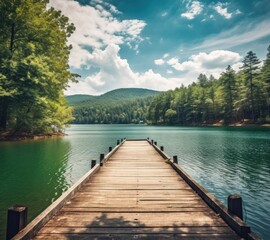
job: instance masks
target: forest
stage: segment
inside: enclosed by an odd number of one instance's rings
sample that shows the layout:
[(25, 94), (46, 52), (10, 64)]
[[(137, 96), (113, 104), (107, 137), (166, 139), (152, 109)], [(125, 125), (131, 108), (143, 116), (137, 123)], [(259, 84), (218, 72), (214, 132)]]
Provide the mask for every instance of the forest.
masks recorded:
[(155, 91), (146, 89), (136, 88), (127, 88), (125, 89), (117, 89), (106, 93), (100, 96), (82, 95), (67, 96), (67, 100), (70, 104), (74, 106), (74, 119), (71, 123), (82, 124), (127, 124), (132, 123), (136, 124), (141, 123), (145, 123), (147, 115), (148, 108), (154, 96), (158, 95), (160, 92)]
[(68, 97), (68, 101), (74, 106), (74, 119), (71, 123), (86, 124), (102, 123), (105, 124), (126, 123), (146, 123), (156, 125), (209, 125), (216, 124), (223, 125), (239, 123), (242, 124), (264, 124), (270, 122), (270, 45), (267, 50), (266, 59), (261, 63), (255, 53), (251, 51), (247, 53), (243, 60), (243, 64), (240, 70), (236, 73), (229, 65), (217, 80), (211, 74), (208, 78), (204, 73), (199, 75), (197, 81), (188, 86), (183, 85), (176, 89), (165, 92), (150, 92), (144, 89), (119, 89), (105, 94), (96, 98), (92, 96), (87, 95)]
[(188, 86), (182, 86), (174, 90), (163, 93), (155, 97), (148, 108), (148, 113), (147, 117), (149, 124), (167, 124), (172, 125), (176, 124), (183, 125), (192, 125), (211, 124), (218, 123), (223, 124), (238, 123), (262, 124), (270, 122), (270, 45), (267, 50), (266, 59), (261, 63), (254, 52), (249, 51), (243, 60), (243, 64), (240, 70), (236, 73), (229, 65), (217, 80), (212, 75), (208, 78), (205, 74), (200, 74), (197, 81)]
[(27, 133), (31, 134), (44, 133), (50, 133), (61, 130), (63, 126), (73, 119), (72, 114), (72, 108), (68, 105), (64, 96), (64, 91), (68, 86), (69, 81), (75, 81), (76, 75), (70, 72), (68, 63), (71, 47), (68, 43), (67, 39), (74, 32), (75, 28), (73, 24), (69, 22), (69, 19), (60, 12), (48, 6), (49, 1), (45, 0), (38, 1), (32, 0), (18, 0), (14, 1), (0, 1), (0, 80), (0, 132), (15, 135), (19, 133)]

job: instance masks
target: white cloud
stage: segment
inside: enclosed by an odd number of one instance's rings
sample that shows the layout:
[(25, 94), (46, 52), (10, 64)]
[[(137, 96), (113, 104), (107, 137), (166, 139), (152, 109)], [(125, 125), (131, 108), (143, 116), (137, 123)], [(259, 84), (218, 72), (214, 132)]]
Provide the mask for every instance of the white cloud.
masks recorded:
[(186, 4), (187, 10), (186, 12), (181, 14), (181, 16), (188, 19), (189, 20), (191, 20), (195, 18), (195, 16), (199, 15), (202, 12), (203, 8), (203, 4), (198, 1), (191, 1), (193, 2), (188, 1), (187, 6)]
[(193, 50), (206, 49), (215, 49), (219, 48), (226, 49), (233, 47), (234, 47), (255, 41), (262, 38), (270, 35), (270, 20), (268, 19), (259, 23), (242, 23), (231, 29), (223, 32), (207, 39), (200, 45), (194, 48), (193, 49)]
[(219, 2), (220, 3), (217, 3), (214, 7), (214, 8), (219, 14), (227, 19), (230, 19), (232, 17), (232, 13), (229, 13), (227, 7), (224, 6), (227, 4), (223, 4)]
[(163, 65), (164, 64), (164, 60), (162, 59), (158, 59), (154, 60), (155, 64), (158, 65)]
[(169, 57), (169, 53), (165, 53), (162, 57), (163, 59), (167, 59), (165, 58)]
[(104, 50), (96, 49), (87, 60), (88, 63), (99, 68), (99, 71), (95, 74), (90, 75), (78, 83), (71, 83), (69, 88), (64, 94), (69, 95), (78, 93), (91, 94), (100, 94), (113, 89), (127, 87), (141, 87), (154, 89), (163, 91), (174, 88), (179, 85), (180, 79), (173, 79), (175, 78), (168, 79), (164, 77), (160, 74), (155, 72), (151, 69), (143, 73), (134, 72), (130, 67), (126, 59), (122, 59), (119, 55), (120, 47), (115, 44), (109, 44)]
[(168, 12), (166, 11), (162, 13), (161, 16), (164, 17), (168, 15)]
[(195, 81), (200, 73), (203, 73), (209, 76), (211, 74), (217, 78), (229, 64), (236, 70), (241, 66), (241, 57), (238, 53), (224, 50), (218, 50), (208, 53), (202, 52), (191, 56), (188, 60), (181, 63), (178, 57), (173, 57), (166, 62), (174, 69), (178, 71), (178, 78), (172, 76), (173, 72), (172, 69), (167, 69), (165, 72), (173, 77), (166, 77), (161, 74), (157, 73), (150, 69), (145, 72), (134, 72), (129, 65), (126, 59), (122, 59), (119, 54), (120, 47), (115, 44), (109, 44), (104, 50), (96, 49), (87, 60), (88, 63), (99, 68), (99, 71), (95, 74), (90, 75), (78, 83), (71, 83), (71, 87), (65, 93), (68, 95), (79, 93), (90, 94), (100, 94), (113, 89), (129, 87), (141, 87), (164, 91), (178, 87), (182, 84), (187, 85)]
[(237, 9), (233, 12), (229, 12), (227, 6), (230, 4), (228, 3), (224, 3), (218, 2), (216, 5), (212, 6), (215, 11), (222, 16), (227, 19), (231, 19), (234, 15), (238, 15), (242, 13), (239, 9)]
[(235, 13), (237, 15), (242, 14), (242, 13), (238, 8)]
[(189, 73), (189, 75), (192, 74), (198, 75), (199, 73), (212, 74), (216, 77), (219, 77), (220, 73), (229, 65), (234, 65), (235, 67), (239, 66), (239, 63), (241, 59), (241, 57), (238, 53), (229, 51), (221, 50), (216, 50), (209, 53), (202, 52), (198, 54), (194, 55), (191, 56), (188, 60), (181, 63), (179, 61), (177, 58), (174, 58), (170, 59), (167, 63), (176, 70), (179, 71)]
[(120, 21), (113, 15), (117, 14), (121, 14), (116, 8), (116, 7), (103, 1), (97, 0), (92, 1), (93, 6), (87, 5), (82, 6), (78, 2), (70, 0), (69, 1), (55, 0), (50, 3), (54, 8), (62, 11), (63, 14), (69, 17), (70, 21), (75, 24), (76, 30), (69, 39), (69, 41), (73, 46), (70, 57), (70, 65), (75, 68), (79, 68), (86, 63), (90, 53), (86, 48), (91, 50), (98, 49), (103, 49), (110, 44), (115, 44), (120, 45), (125, 43), (128, 44), (138, 52), (138, 44), (143, 40), (140, 35), (146, 24), (145, 22), (137, 19)]
[(179, 59), (175, 57), (174, 57), (167, 61), (168, 64), (172, 66), (178, 63)]

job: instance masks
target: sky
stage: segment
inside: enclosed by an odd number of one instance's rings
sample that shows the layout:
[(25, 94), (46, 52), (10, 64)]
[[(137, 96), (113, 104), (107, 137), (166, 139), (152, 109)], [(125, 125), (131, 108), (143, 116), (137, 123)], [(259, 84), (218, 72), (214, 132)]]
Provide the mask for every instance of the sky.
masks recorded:
[(237, 71), (242, 64), (243, 59), (248, 51), (253, 50), (261, 60), (265, 59), (267, 48), (270, 44), (270, 0), (233, 0), (223, 1), (201, 0), (71, 0), (51, 0), (50, 4), (65, 15), (75, 24), (76, 30), (69, 39), (69, 43), (73, 45), (69, 61), (71, 71), (81, 75), (78, 83), (71, 83), (69, 88), (65, 91), (65, 95), (82, 94), (99, 95), (114, 89), (136, 87), (163, 91), (190, 84), (195, 81), (200, 73), (218, 78), (229, 64)]

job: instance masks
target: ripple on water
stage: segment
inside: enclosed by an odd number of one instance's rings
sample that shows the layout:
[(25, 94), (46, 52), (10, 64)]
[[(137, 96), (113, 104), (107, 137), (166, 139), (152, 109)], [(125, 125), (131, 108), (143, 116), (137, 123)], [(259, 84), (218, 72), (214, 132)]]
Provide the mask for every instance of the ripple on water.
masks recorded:
[[(222, 203), (226, 204), (227, 196), (232, 193), (240, 193), (243, 198), (247, 215), (247, 221), (255, 232), (260, 233), (266, 240), (270, 233), (270, 158), (270, 132), (256, 128), (226, 128), (172, 127), (161, 127), (130, 125), (74, 125), (66, 131), (69, 135), (61, 139), (41, 141), (24, 144), (16, 143), (0, 144), (1, 159), (0, 164), (1, 173), (0, 178), (0, 217), (0, 223), (5, 222), (5, 212), (8, 207), (18, 202), (27, 204), (30, 210), (29, 214), (30, 220), (77, 181), (78, 179), (90, 169), (90, 160), (99, 158), (99, 153), (108, 153), (108, 146), (115, 146), (117, 138), (148, 138), (153, 139), (165, 147), (165, 151), (170, 155), (178, 155), (179, 163), (186, 171), (219, 199)], [(0, 224), (0, 236), (4, 233), (3, 226)]]

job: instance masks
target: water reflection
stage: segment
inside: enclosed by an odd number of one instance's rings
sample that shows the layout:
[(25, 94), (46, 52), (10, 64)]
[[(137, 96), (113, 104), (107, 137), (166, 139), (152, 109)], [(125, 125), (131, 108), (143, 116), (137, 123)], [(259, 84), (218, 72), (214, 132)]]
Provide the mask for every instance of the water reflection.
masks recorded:
[(51, 140), (23, 142), (0, 143), (0, 150), (1, 157), (0, 164), (0, 192), (0, 236), (4, 236), (4, 226), (7, 208), (15, 204), (24, 204), (29, 207), (29, 219), (33, 218), (49, 205), (53, 201), (61, 195), (70, 185), (66, 180), (67, 158), (63, 157), (68, 152), (70, 152), (70, 143), (62, 139), (51, 139)]
[(240, 193), (244, 200), (246, 210), (248, 214), (247, 221), (255, 231), (260, 232), (266, 240), (270, 232), (268, 228), (270, 224), (270, 133), (266, 128), (252, 128), (178, 127), (159, 127), (132, 125), (73, 125), (67, 132), (68, 136), (61, 139), (55, 139), (31, 142), (11, 143), (0, 143), (0, 237), (5, 221), (6, 209), (11, 205), (19, 203), (29, 205), (30, 218), (33, 218), (85, 173), (90, 169), (91, 159), (99, 159), (99, 154), (108, 152), (109, 146), (115, 146), (117, 138), (149, 138), (153, 139), (165, 147), (165, 151), (171, 155), (178, 155), (179, 162), (183, 168), (221, 201), (225, 204), (228, 194), (234, 193)]

